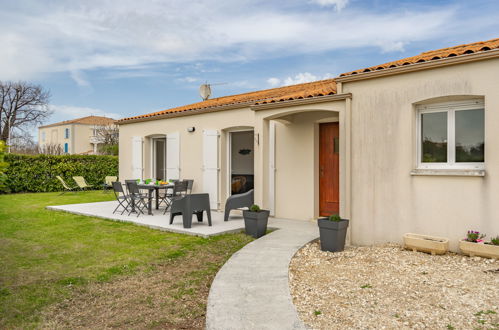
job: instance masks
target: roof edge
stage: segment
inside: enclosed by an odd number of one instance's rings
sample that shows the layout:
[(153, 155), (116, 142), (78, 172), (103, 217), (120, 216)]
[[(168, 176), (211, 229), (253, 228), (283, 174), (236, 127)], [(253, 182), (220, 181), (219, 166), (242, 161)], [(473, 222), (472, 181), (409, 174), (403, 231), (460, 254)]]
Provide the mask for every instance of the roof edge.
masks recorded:
[(104, 124), (106, 125), (110, 124), (111, 121), (113, 125), (116, 120), (112, 118), (104, 116), (99, 116), (92, 115), (88, 116), (66, 120), (37, 127), (38, 129), (43, 128), (61, 126), (71, 125), (75, 124), (84, 125), (100, 125), (102, 124), (88, 123), (82, 123), (81, 120), (89, 118), (99, 118), (103, 120), (104, 121), (110, 121)]
[(290, 100), (259, 104), (255, 104), (250, 107), (253, 111), (265, 110), (269, 109), (280, 108), (291, 106), (296, 106), (317, 103), (322, 103), (326, 102), (343, 100), (347, 99), (352, 98), (352, 93), (344, 93), (342, 94), (337, 94), (331, 95), (319, 96), (308, 98)]
[(215, 112), (228, 110), (239, 109), (249, 107), (255, 102), (253, 101), (249, 102), (244, 102), (233, 104), (224, 105), (208, 107), (204, 108), (180, 111), (181, 112), (168, 112), (152, 116), (139, 118), (123, 119), (114, 122), (118, 125), (123, 125), (160, 119), (169, 118), (180, 117), (194, 115), (198, 114)]
[(351, 75), (336, 77), (335, 80), (340, 83), (370, 79), (417, 71), (441, 67), (465, 63), (495, 58), (499, 56), (499, 49), (495, 49), (489, 51), (477, 53), (462, 55), (455, 57), (438, 59), (432, 61), (412, 64), (390, 68), (384, 68), (383, 70), (367, 72), (363, 72)]

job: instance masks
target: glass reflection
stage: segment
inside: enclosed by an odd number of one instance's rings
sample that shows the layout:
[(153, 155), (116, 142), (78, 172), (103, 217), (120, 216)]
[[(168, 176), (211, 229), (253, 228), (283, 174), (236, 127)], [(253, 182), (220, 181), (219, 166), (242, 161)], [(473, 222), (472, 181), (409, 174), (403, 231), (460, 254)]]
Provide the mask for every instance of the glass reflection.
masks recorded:
[(425, 113), (421, 114), (421, 125), (422, 153), (421, 158), (422, 162), (435, 163), (447, 162), (447, 112), (436, 112), (432, 113)]
[(456, 155), (456, 162), (484, 162), (484, 109), (479, 109), (477, 110), (461, 110), (455, 112), (455, 135), (456, 145), (455, 149)]

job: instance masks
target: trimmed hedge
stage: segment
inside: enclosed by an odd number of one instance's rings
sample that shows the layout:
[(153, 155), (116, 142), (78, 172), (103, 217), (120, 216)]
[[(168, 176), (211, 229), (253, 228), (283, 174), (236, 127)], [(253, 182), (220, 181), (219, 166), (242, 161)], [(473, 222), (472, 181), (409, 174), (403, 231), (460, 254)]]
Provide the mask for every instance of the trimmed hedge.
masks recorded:
[(74, 186), (75, 183), (71, 176), (83, 176), (89, 185), (94, 186), (96, 190), (101, 188), (104, 181), (105, 176), (118, 176), (118, 157), (114, 156), (88, 155), (64, 155), (60, 156), (50, 155), (29, 155), (5, 154), (5, 161), (9, 164), (5, 173), (7, 177), (5, 181), (6, 192), (47, 192), (60, 191), (64, 190), (61, 184), (55, 176), (59, 175), (70, 185)]

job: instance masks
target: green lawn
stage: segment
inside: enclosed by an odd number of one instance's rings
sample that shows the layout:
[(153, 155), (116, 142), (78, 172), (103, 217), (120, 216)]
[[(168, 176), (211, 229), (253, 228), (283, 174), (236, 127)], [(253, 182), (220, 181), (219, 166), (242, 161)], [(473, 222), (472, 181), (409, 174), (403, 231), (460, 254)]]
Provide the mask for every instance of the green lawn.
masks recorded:
[(60, 196), (54, 193), (0, 195), (0, 328), (32, 328), (40, 326), (69, 328), (78, 327), (173, 327), (202, 328), (204, 324), (204, 313), (209, 286), (216, 272), (233, 253), (249, 242), (251, 238), (243, 234), (227, 234), (208, 239), (179, 234), (167, 233), (129, 224), (47, 210), (44, 206), (112, 200), (112, 195), (94, 191)]

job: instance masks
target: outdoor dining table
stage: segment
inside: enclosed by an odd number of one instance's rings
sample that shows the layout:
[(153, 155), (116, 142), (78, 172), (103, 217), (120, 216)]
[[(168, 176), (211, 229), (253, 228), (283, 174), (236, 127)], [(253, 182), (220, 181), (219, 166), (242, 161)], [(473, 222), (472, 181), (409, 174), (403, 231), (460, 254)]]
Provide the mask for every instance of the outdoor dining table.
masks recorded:
[(172, 188), (175, 186), (172, 184), (147, 184), (143, 183), (141, 184), (137, 184), (138, 188), (142, 190), (148, 190), (148, 214), (152, 216), (152, 192), (155, 191), (156, 203), (156, 209), (159, 209), (159, 190), (162, 189), (167, 189)]

